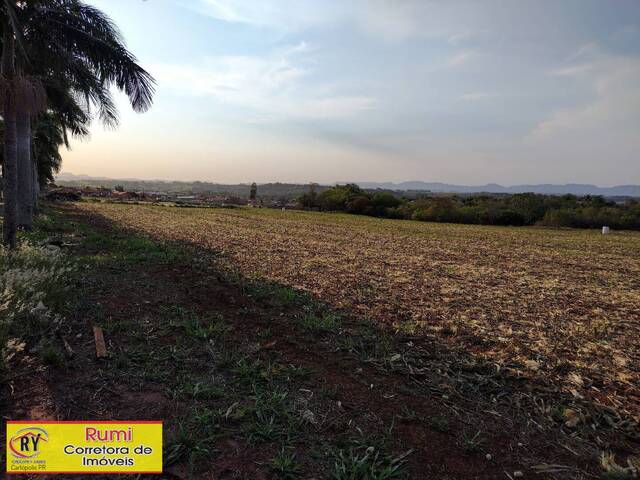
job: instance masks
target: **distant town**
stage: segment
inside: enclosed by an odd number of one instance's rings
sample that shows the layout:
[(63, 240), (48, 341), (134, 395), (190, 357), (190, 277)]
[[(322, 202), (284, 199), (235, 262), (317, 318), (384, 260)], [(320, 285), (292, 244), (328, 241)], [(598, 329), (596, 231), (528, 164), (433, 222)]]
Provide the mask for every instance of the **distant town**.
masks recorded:
[(46, 194), (47, 199), (53, 201), (76, 201), (82, 198), (91, 199), (105, 199), (125, 201), (134, 201), (156, 203), (166, 203), (174, 205), (209, 206), (223, 207), (228, 206), (250, 206), (258, 208), (264, 207), (273, 208), (297, 208), (298, 202), (285, 198), (249, 198), (249, 191), (247, 195), (211, 194), (204, 193), (190, 194), (179, 192), (147, 191), (143, 190), (135, 191), (127, 190), (122, 186), (118, 185), (111, 188), (100, 186), (96, 187), (88, 186), (83, 187), (67, 186), (57, 186), (50, 189)]

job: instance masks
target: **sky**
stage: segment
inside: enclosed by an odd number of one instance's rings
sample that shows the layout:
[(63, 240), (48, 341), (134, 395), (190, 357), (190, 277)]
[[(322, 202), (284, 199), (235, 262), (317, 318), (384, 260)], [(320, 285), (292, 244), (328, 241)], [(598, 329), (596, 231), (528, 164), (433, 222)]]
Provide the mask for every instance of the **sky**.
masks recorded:
[(603, 186), (640, 183), (640, 1), (629, 0), (87, 0), (108, 14), (120, 28), (129, 48), (157, 82), (154, 106), (144, 114), (133, 113), (124, 96), (118, 96), (121, 118), (119, 129), (110, 130), (95, 122), (90, 139), (73, 140), (71, 151), (63, 151), (63, 172), (120, 178), (195, 180), (225, 183), (248, 182), (437, 181), (460, 184), (591, 183)]

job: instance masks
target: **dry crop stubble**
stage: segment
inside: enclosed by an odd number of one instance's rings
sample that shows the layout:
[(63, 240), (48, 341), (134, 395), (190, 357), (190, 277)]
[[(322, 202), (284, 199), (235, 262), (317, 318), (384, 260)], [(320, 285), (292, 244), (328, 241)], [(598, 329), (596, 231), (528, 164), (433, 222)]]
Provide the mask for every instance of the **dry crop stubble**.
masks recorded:
[(220, 261), (247, 276), (263, 278), (305, 290), (334, 305), (399, 330), (434, 336), (447, 344), (508, 368), (517, 368), (523, 375), (551, 382), (556, 388), (592, 398), (640, 421), (640, 233), (618, 232), (605, 237), (596, 231), (559, 229), (492, 227), (384, 220), (349, 215), (250, 209), (192, 209), (104, 203), (80, 203), (77, 208), (94, 212), (122, 225), (160, 238), (197, 244), (222, 254)]

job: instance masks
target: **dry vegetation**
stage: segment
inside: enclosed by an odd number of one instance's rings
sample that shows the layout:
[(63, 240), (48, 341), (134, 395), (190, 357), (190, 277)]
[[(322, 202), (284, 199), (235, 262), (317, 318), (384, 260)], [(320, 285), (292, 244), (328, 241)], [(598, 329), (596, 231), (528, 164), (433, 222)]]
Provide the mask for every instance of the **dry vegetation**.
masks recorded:
[(627, 417), (640, 421), (640, 234), (620, 231), (605, 237), (596, 231), (529, 228), (484, 227), (383, 220), (345, 215), (242, 209), (185, 209), (115, 204), (83, 203), (78, 207), (155, 236), (198, 244), (221, 253), (222, 262), (246, 275), (264, 278), (309, 291), (338, 308), (345, 308), (404, 332), (438, 338), (456, 349), (464, 350), (508, 370), (548, 383), (555, 389), (608, 407)]

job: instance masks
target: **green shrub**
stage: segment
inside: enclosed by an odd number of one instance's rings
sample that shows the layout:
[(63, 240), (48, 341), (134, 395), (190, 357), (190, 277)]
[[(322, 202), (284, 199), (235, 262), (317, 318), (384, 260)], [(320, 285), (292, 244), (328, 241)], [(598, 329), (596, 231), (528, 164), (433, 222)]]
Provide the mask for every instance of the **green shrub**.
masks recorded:
[(425, 194), (413, 199), (402, 198), (391, 192), (385, 191), (368, 192), (353, 184), (331, 187), (317, 196), (313, 188), (299, 200), (303, 207), (331, 211), (342, 211), (350, 213), (388, 218), (440, 222), (516, 226), (539, 224), (558, 227), (599, 228), (604, 225), (617, 229), (640, 229), (640, 202), (633, 199), (620, 204), (598, 196), (589, 196), (579, 197), (572, 195), (557, 196), (528, 193), (509, 195), (476, 194), (472, 195), (433, 195)]

